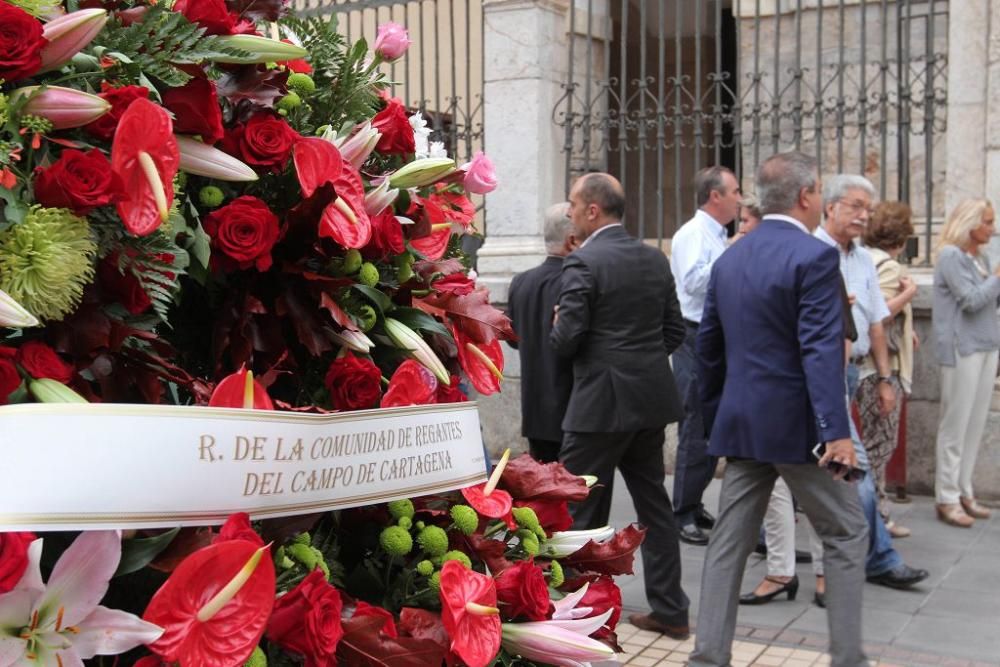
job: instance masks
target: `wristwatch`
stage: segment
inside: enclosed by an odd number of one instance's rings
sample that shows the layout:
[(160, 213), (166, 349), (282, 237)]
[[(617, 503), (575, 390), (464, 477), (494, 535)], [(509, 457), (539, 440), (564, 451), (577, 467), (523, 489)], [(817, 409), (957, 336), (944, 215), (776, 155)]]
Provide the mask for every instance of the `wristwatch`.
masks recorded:
[(877, 382), (882, 382), (887, 384), (891, 384), (891, 376), (878, 376)]

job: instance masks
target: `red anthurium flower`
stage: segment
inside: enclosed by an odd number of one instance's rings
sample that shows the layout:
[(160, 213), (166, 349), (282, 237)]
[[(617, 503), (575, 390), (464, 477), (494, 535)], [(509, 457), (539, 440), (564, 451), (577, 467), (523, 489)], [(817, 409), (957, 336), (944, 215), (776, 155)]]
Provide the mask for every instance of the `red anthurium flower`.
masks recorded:
[(263, 386), (253, 378), (252, 372), (242, 367), (240, 370), (228, 376), (219, 382), (210, 398), (209, 405), (215, 407), (222, 407), (251, 409), (274, 410), (274, 405)]
[(143, 97), (132, 102), (119, 121), (112, 148), (112, 169), (118, 175), (125, 189), (125, 197), (117, 203), (117, 210), (128, 231), (138, 236), (148, 235), (166, 221), (173, 198), (173, 179), (179, 166), (179, 150), (173, 134), (172, 122), (166, 110)]
[(500, 390), (500, 383), (503, 377), (504, 356), (499, 340), (495, 339), (487, 343), (476, 343), (458, 327), (453, 325), (452, 332), (457, 345), (459, 362), (478, 392), (484, 395), (489, 395)]
[(331, 238), (345, 248), (361, 248), (368, 244), (372, 234), (372, 223), (365, 209), (364, 190), (359, 172), (350, 165), (345, 163), (340, 176), (333, 181), (337, 196), (325, 209), (321, 217), (319, 229), (319, 236)]
[(328, 183), (334, 183), (343, 171), (343, 160), (339, 151), (332, 143), (317, 137), (304, 137), (296, 142), (293, 148), (293, 160), (300, 185), (304, 197), (311, 197), (319, 186)]
[(250, 523), (249, 515), (243, 511), (229, 516), (225, 523), (220, 529), (219, 533), (213, 539), (213, 543), (217, 543), (227, 541), (239, 539), (251, 542), (259, 546), (264, 546), (264, 541), (254, 530)]
[(433, 373), (420, 363), (412, 359), (408, 359), (397, 368), (390, 380), (388, 388), (382, 398), (381, 407), (399, 407), (403, 406), (429, 404), (435, 402), (438, 383)]
[(444, 254), (451, 236), (452, 222), (468, 228), (475, 216), (475, 208), (469, 200), (462, 195), (445, 190), (443, 186), (438, 186), (438, 189), (426, 198), (415, 197), (409, 212), (413, 216), (418, 208), (422, 208), (427, 221), (430, 225), (430, 235), (411, 240), (412, 247), (431, 261), (438, 261)]
[(203, 667), (229, 667), (243, 663), (250, 655), (262, 636), (274, 603), (275, 572), (271, 557), (266, 553), (267, 549), (245, 540), (228, 540), (200, 549), (185, 559), (153, 597), (144, 613), (144, 619), (165, 629), (164, 635), (148, 647), (168, 662)]
[(492, 662), (500, 649), (501, 628), (495, 584), (492, 578), (468, 569), (458, 561), (447, 561), (441, 571), (439, 594), (442, 606), (442, 621), (451, 639), (451, 649), (470, 667), (484, 667)]
[(509, 459), (511, 450), (507, 449), (494, 469), (489, 480), (485, 483), (463, 488), (461, 492), (469, 504), (481, 515), (492, 518), (502, 518), (510, 524), (513, 519), (509, 517), (513, 504), (512, 496), (505, 491), (496, 488)]
[(354, 613), (352, 617), (361, 617), (366, 616), (379, 617), (384, 619), (384, 624), (381, 629), (382, 633), (389, 637), (396, 638), (399, 636), (394, 617), (391, 612), (383, 608), (375, 606), (363, 601), (358, 601)]

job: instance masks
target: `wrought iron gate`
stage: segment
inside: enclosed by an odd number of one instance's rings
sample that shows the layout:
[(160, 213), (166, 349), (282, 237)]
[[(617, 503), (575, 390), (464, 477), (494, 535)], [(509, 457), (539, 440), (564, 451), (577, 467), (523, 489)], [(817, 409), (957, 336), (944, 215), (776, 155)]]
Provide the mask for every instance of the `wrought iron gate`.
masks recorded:
[(351, 41), (364, 37), (370, 45), (374, 43), (377, 26), (387, 21), (393, 21), (407, 28), (414, 45), (399, 63), (381, 66), (392, 84), (391, 92), (414, 111), (420, 111), (431, 129), (430, 140), (444, 142), (449, 154), (460, 163), (471, 159), (474, 152), (483, 149), (484, 138), (483, 127), (483, 17), (481, 0), (295, 0), (294, 4), (298, 15), (335, 15), (338, 20), (338, 30)]
[(626, 222), (634, 233), (661, 241), (692, 215), (695, 207), (692, 179), (697, 169), (715, 163), (732, 167), (749, 190), (755, 164), (775, 151), (797, 148), (819, 156), (822, 173), (862, 172), (878, 186), (882, 198), (908, 200), (929, 244), (932, 222), (942, 214), (943, 202), (934, 185), (943, 177), (942, 139), (946, 121), (948, 0), (570, 0), (569, 68), (563, 95), (553, 111), (553, 122), (564, 131), (568, 189), (572, 177), (589, 170), (606, 170), (620, 177), (630, 198)]

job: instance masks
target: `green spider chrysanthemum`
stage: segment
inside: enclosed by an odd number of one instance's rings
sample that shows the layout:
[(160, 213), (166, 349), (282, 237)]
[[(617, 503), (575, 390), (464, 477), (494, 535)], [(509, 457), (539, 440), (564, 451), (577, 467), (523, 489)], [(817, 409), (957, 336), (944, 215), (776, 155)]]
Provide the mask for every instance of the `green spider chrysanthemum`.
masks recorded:
[(94, 275), (93, 262), (97, 247), (91, 237), (89, 225), (85, 219), (75, 216), (68, 210), (33, 206), (21, 224), (15, 224), (0, 233), (0, 287), (25, 308), (42, 320), (59, 320), (73, 311), (80, 301), (84, 286), (90, 283)]
[(456, 528), (465, 535), (472, 535), (478, 529), (479, 517), (473, 508), (467, 505), (455, 505), (450, 510), (450, 514), (454, 523)]
[(553, 559), (550, 563), (550, 576), (549, 585), (554, 588), (559, 588), (565, 581), (565, 577), (563, 569), (560, 563)]
[(459, 550), (452, 550), (445, 553), (442, 558), (442, 563), (452, 560), (456, 560), (460, 562), (468, 569), (472, 569), (472, 563), (467, 554)]

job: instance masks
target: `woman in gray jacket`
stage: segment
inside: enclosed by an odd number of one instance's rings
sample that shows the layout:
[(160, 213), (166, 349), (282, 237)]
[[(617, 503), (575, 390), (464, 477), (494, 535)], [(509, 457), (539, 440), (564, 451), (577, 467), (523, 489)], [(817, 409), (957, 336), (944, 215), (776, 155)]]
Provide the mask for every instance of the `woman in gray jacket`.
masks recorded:
[(976, 518), (987, 519), (991, 512), (976, 502), (972, 487), (972, 476), (988, 413), (997, 372), (1000, 326), (997, 310), (1000, 297), (1000, 268), (991, 272), (988, 259), (981, 250), (994, 234), (995, 213), (991, 203), (985, 199), (969, 199), (958, 205), (947, 220), (940, 239), (934, 279), (933, 324), (936, 357), (941, 367), (941, 414), (937, 438), (936, 496), (938, 517), (947, 524), (969, 528)]

